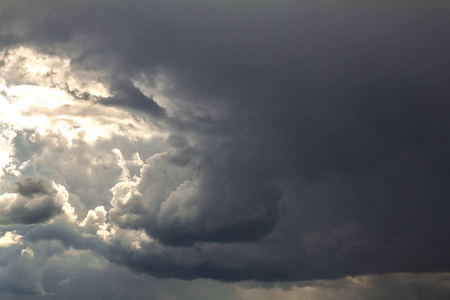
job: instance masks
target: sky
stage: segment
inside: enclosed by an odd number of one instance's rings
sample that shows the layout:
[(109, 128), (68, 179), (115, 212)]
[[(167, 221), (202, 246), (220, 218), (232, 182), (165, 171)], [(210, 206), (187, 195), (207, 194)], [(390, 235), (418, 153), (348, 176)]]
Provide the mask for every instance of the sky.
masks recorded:
[(450, 4), (445, 1), (331, 1), (207, 0), (185, 1), (126, 1), (0, 0), (0, 299), (28, 299), (316, 299), (448, 299), (450, 295), (450, 44)]

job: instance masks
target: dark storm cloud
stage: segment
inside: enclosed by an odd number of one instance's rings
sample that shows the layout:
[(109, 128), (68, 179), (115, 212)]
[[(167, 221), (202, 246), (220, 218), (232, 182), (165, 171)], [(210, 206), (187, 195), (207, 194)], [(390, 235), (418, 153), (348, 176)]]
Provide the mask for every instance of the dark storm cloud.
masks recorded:
[(113, 96), (106, 98), (100, 99), (99, 102), (105, 105), (114, 106), (119, 106), (131, 109), (138, 112), (143, 112), (151, 116), (156, 118), (165, 116), (165, 112), (153, 99), (146, 96), (136, 87), (133, 84), (130, 80), (119, 80), (114, 81), (111, 85), (111, 89), (113, 93)]
[(0, 222), (3, 224), (33, 224), (47, 221), (54, 216), (62, 212), (62, 204), (58, 198), (55, 190), (45, 186), (42, 180), (36, 180), (27, 177), (22, 180), (14, 183), (15, 193), (7, 193), (0, 196), (0, 205), (1, 209), (0, 216)]
[[(448, 42), (450, 5), (441, 1), (378, 2), (366, 3), (319, 1), (312, 3), (284, 2), (188, 2), (157, 1), (150, 4), (144, 1), (77, 3), (39, 1), (23, 2), (2, 3), (0, 33), (2, 45), (23, 44), (72, 57), (72, 67), (106, 71), (115, 94), (104, 103), (146, 112), (152, 117), (165, 115), (165, 111), (127, 79), (145, 75), (154, 86), (160, 73), (173, 80), (174, 86), (161, 93), (179, 106), (178, 119), (160, 118), (160, 122), (175, 134), (186, 136), (195, 151), (175, 151), (171, 157), (166, 157), (162, 170), (178, 170), (187, 174), (185, 178), (163, 178), (162, 182), (175, 182), (185, 193), (174, 194), (164, 214), (158, 209), (173, 191), (171, 187), (157, 195), (144, 191), (149, 185), (147, 170), (137, 190), (143, 196), (111, 211), (112, 220), (121, 226), (144, 229), (164, 243), (192, 245), (184, 248), (163, 248), (157, 256), (151, 248), (146, 255), (137, 257), (120, 251), (109, 259), (155, 275), (185, 278), (208, 277), (228, 280), (255, 279), (261, 280), (331, 278), (348, 275), (405, 271), (450, 271), (449, 167), (450, 133), (449, 110), (450, 46)], [(274, 250), (264, 250), (261, 239), (271, 232), (276, 236)], [(205, 107), (219, 113), (215, 116), (191, 107)], [(231, 266), (221, 262), (225, 257), (236, 264)], [(201, 250), (196, 252), (195, 242), (201, 242)], [(172, 147), (184, 148), (183, 142)]]
[[(299, 247), (293, 247), (285, 243), (264, 242), (238, 243), (199, 243), (193, 247), (171, 247), (152, 244), (143, 247), (142, 251), (131, 251), (117, 245), (102, 254), (114, 263), (131, 267), (134, 271), (148, 273), (158, 277), (168, 278), (176, 276), (181, 279), (210, 278), (230, 282), (244, 280), (273, 281), (275, 277), (279, 280), (290, 280), (294, 277), (298, 280), (304, 280), (309, 278), (305, 275), (304, 250)], [(296, 276), (292, 274), (298, 272)]]

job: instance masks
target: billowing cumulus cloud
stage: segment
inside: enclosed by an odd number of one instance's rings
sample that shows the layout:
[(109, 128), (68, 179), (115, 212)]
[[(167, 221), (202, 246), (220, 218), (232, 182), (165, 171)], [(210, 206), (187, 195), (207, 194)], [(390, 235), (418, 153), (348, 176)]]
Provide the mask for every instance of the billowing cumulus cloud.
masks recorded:
[[(449, 166), (449, 52), (448, 35), (450, 6), (441, 1), (380, 2), (280, 1), (206, 1), (191, 3), (179, 1), (133, 1), (57, 2), (39, 1), (0, 1), (0, 254), (1, 258), (0, 289), (13, 299), (15, 294), (51, 295), (65, 299), (97, 277), (136, 284), (135, 298), (176, 299), (178, 294), (169, 288), (145, 290), (141, 286), (174, 283), (180, 290), (190, 290), (182, 279), (194, 280), (191, 286), (205, 285), (205, 298), (296, 298), (328, 299), (334, 290), (344, 298), (400, 299), (428, 294), (444, 299), (449, 294), (446, 273), (450, 271)], [(104, 280), (98, 279), (113, 299), (125, 291)], [(86, 291), (82, 298), (97, 299), (102, 291), (96, 287)], [(210, 279), (232, 282), (256, 279), (254, 286), (219, 283)], [(219, 289), (224, 296), (211, 297), (210, 289)], [(427, 287), (420, 286), (418, 277), (427, 279)], [(195, 292), (183, 296), (201, 299)], [(403, 287), (408, 291), (401, 295), (396, 287)], [(280, 281), (304, 281), (282, 285)]]
[(111, 203), (113, 207), (110, 212), (111, 219), (122, 227), (129, 228), (144, 228), (149, 234), (158, 238), (163, 242), (178, 244), (200, 241), (208, 241), (229, 242), (243, 240), (256, 240), (267, 234), (275, 225), (279, 217), (278, 204), (281, 194), (279, 188), (261, 175), (252, 174), (250, 179), (247, 174), (239, 172), (247, 163), (238, 157), (223, 158), (221, 152), (207, 153), (213, 149), (203, 150), (195, 149), (180, 137), (171, 137), (168, 142), (174, 147), (167, 152), (156, 154), (148, 159), (141, 169), (141, 176), (137, 182), (121, 182), (112, 188), (113, 198)]

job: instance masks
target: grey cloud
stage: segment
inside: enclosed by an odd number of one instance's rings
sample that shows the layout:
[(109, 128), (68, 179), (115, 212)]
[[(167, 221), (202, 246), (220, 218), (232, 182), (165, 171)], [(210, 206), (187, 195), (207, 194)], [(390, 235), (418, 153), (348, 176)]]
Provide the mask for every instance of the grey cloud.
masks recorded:
[(150, 115), (152, 117), (165, 117), (165, 110), (158, 105), (153, 99), (146, 96), (136, 87), (133, 84), (130, 80), (123, 80), (118, 79), (111, 84), (111, 88), (113, 96), (106, 98), (100, 99), (99, 102), (105, 105), (115, 106), (119, 106), (131, 109), (136, 112), (143, 112)]
[(75, 99), (82, 100), (99, 101), (99, 97), (98, 96), (94, 96), (89, 93), (85, 91), (80, 91), (79, 89), (73, 88), (75, 89), (70, 89), (68, 85), (66, 84), (65, 88), (66, 92), (75, 98)]
[(41, 284), (41, 278), (38, 264), (29, 254), (22, 255), (21, 252), (25, 247), (21, 237), (20, 243), (3, 248), (1, 248), (0, 257), (0, 292), (2, 296), (7, 293), (32, 296), (33, 295), (43, 296), (45, 292)]
[[(75, 256), (66, 255), (69, 259), (59, 264), (55, 263), (46, 267), (47, 271), (43, 280), (43, 284), (49, 290), (54, 291), (56, 299), (79, 299), (80, 296), (86, 299), (98, 299), (105, 296), (109, 299), (122, 299), (126, 297), (135, 299), (151, 297), (153, 299), (168, 299), (172, 298), (195, 299), (236, 299), (234, 295), (234, 288), (223, 283), (203, 280), (193, 281), (184, 281), (153, 278), (148, 276), (138, 276), (125, 269), (102, 260), (103, 266), (97, 269), (93, 268), (88, 271), (89, 263), (93, 264), (97, 263), (96, 257), (83, 252), (83, 255)], [(68, 278), (67, 283), (60, 285), (54, 284), (62, 281), (61, 278)]]
[[(288, 243), (273, 243), (262, 241), (257, 242), (229, 243), (197, 243), (192, 247), (168, 246), (154, 242), (144, 245), (138, 250), (116, 244), (103, 254), (110, 261), (120, 265), (125, 265), (137, 272), (150, 274), (157, 277), (166, 278), (173, 278), (175, 273), (177, 278), (190, 280), (198, 278), (210, 278), (229, 282), (252, 279), (262, 281), (272, 281), (274, 277), (280, 280), (289, 280), (293, 278), (308, 279), (303, 273), (305, 269), (305, 253), (303, 247), (286, 247)], [(295, 272), (299, 273), (294, 277)]]
[(249, 174), (241, 171), (246, 168), (257, 168), (256, 164), (250, 164), (237, 155), (218, 150), (210, 143), (210, 149), (194, 149), (181, 137), (170, 137), (168, 142), (175, 147), (163, 154), (158, 154), (148, 159), (141, 171), (141, 177), (136, 186), (127, 186), (120, 183), (112, 190), (115, 195), (110, 215), (113, 221), (126, 228), (144, 228), (151, 236), (159, 238), (162, 242), (172, 244), (183, 244), (198, 241), (208, 241), (227, 242), (243, 240), (255, 240), (261, 238), (273, 229), (279, 217), (279, 201), (281, 197), (281, 190), (262, 174), (255, 173)]
[(23, 180), (24, 181), (19, 181), (14, 183), (14, 192), (15, 192), (25, 197), (32, 197), (37, 194), (41, 194), (48, 195), (49, 193), (42, 180), (41, 179), (37, 180), (33, 180), (33, 179), (28, 177)]
[[(122, 299), (126, 297), (136, 299), (140, 298), (165, 299), (173, 298), (196, 299), (236, 299), (234, 287), (224, 283), (207, 280), (184, 281), (172, 279), (163, 279), (135, 273), (128, 269), (111, 263), (105, 259), (88, 250), (76, 250), (72, 248), (68, 249), (64, 247), (58, 242), (42, 240), (32, 245), (35, 252), (35, 257), (45, 257), (46, 261), (40, 268), (42, 288), (55, 299), (78, 299), (82, 297), (86, 299), (98, 299), (104, 297), (111, 299)], [(1, 294), (2, 298), (9, 299), (17, 299), (13, 295)], [(31, 295), (27, 297), (34, 299)]]
[(447, 299), (449, 294), (448, 274), (444, 273), (427, 273), (421, 274), (399, 273), (397, 274), (391, 274), (360, 276), (356, 277), (347, 277), (335, 280), (323, 280), (281, 284), (264, 284), (266, 285), (247, 283), (241, 284), (238, 294), (243, 299), (252, 299), (256, 298), (261, 299), (301, 299), (303, 298), (324, 300), (329, 299), (368, 299), (372, 300), (381, 299), (409, 299), (414, 298), (441, 299)]
[(58, 241), (63, 247), (58, 248), (72, 248), (82, 250), (90, 249), (95, 253), (103, 254), (108, 252), (109, 245), (105, 244), (92, 236), (84, 236), (82, 231), (68, 223), (63, 220), (55, 220), (55, 223), (40, 225), (27, 231), (24, 236), (27, 240), (34, 243), (38, 243), (41, 241)]
[(8, 263), (8, 264), (2, 271), (0, 277), (0, 288), (3, 292), (7, 292), (16, 294), (29, 295), (46, 295), (40, 283), (41, 279), (39, 272), (35, 266), (29, 261), (27, 261), (27, 258), (19, 258), (21, 259), (16, 259)]
[(0, 196), (0, 205), (2, 209), (0, 216), (1, 224), (7, 224), (15, 223), (24, 224), (32, 224), (46, 221), (62, 212), (62, 204), (56, 197), (56, 191), (44, 185), (42, 180), (35, 180), (28, 177), (15, 183), (15, 193), (7, 193)]
[[(93, 208), (99, 205), (105, 205), (109, 203), (110, 194), (109, 190), (120, 175), (120, 169), (112, 159), (111, 148), (108, 141), (99, 141), (99, 145), (96, 149), (81, 139), (81, 137), (74, 139), (73, 145), (69, 148), (67, 143), (67, 139), (60, 133), (55, 133), (41, 134), (32, 131), (28, 132), (18, 132), (14, 140), (14, 144), (16, 149), (16, 159), (21, 163), (28, 161), (28, 167), (23, 170), (24, 174), (30, 176), (37, 177), (41, 176), (49, 178), (70, 188), (70, 192), (83, 199), (83, 205), (79, 206), (79, 213), (83, 213), (86, 208)], [(92, 159), (95, 157), (101, 157), (95, 163)]]
[[(148, 113), (152, 117), (164, 115), (164, 110), (129, 81), (144, 75), (153, 89), (160, 71), (174, 81), (173, 87), (160, 93), (179, 106), (181, 118), (154, 118), (175, 135), (185, 136), (191, 147), (181, 139), (169, 142), (176, 152), (152, 158), (142, 172), (142, 178), (127, 203), (114, 206), (110, 216), (115, 223), (128, 228), (143, 228), (164, 243), (161, 253), (175, 251), (169, 260), (148, 250), (147, 256), (135, 256), (125, 251), (106, 255), (109, 259), (155, 275), (185, 278), (204, 277), (233, 280), (254, 278), (260, 280), (323, 278), (372, 273), (410, 271), (449, 271), (449, 159), (448, 83), (449, 73), (449, 5), (440, 1), (430, 1), (424, 6), (419, 1), (401, 2), (331, 3), (327, 1), (303, 2), (242, 2), (214, 2), (189, 4), (178, 2), (97, 2), (88, 4), (37, 2), (5, 3), (0, 20), (3, 45), (23, 44), (69, 56), (74, 66), (107, 72), (116, 95), (103, 103)], [(278, 253), (290, 253), (289, 259), (271, 255), (262, 243), (271, 233), (282, 238), (274, 239)], [(204, 107), (218, 112), (216, 116), (196, 118), (192, 107)], [(237, 261), (235, 269), (219, 264), (225, 253)], [(187, 253), (193, 253), (193, 262), (179, 260)], [(166, 244), (190, 246), (175, 250)], [(252, 257), (259, 249), (264, 255)], [(203, 249), (197, 254), (198, 242)], [(80, 179), (79, 186), (87, 183)]]

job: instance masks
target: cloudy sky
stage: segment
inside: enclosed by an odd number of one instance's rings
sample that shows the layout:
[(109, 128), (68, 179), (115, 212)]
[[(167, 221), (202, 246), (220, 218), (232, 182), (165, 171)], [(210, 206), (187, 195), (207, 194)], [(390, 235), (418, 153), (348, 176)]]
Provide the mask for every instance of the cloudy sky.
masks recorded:
[(0, 0), (0, 299), (292, 299), (446, 299), (450, 298), (450, 6), (446, 1), (330, 1), (213, 0), (209, 1), (114, 1)]

